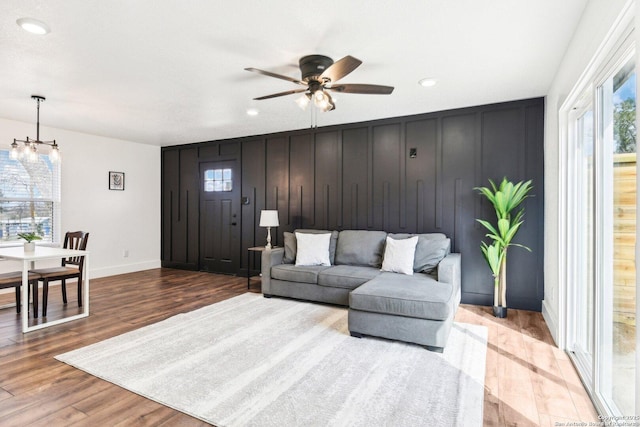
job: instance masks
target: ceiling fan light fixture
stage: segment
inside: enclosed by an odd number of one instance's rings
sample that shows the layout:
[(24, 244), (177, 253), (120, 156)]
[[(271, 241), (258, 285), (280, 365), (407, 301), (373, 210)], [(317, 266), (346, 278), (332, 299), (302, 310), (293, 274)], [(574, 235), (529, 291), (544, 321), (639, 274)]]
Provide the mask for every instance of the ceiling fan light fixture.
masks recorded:
[(306, 93), (295, 99), (296, 104), (305, 112), (311, 100), (311, 94)]
[(331, 101), (331, 97), (326, 93), (322, 90), (318, 90), (313, 94), (314, 102), (315, 106), (324, 111), (329, 111), (333, 108), (329, 108), (332, 103)]
[(21, 18), (16, 21), (18, 25), (26, 31), (38, 35), (46, 35), (51, 31), (47, 24), (41, 21), (31, 18)]
[(324, 100), (319, 101), (315, 103), (316, 107), (326, 112), (329, 105), (328, 101), (323, 99)]
[(328, 100), (330, 101), (327, 101), (326, 105), (322, 110), (323, 112), (327, 112), (335, 109), (335, 104), (331, 101), (333, 100)]
[(335, 104), (331, 96), (327, 93), (319, 90), (314, 93), (314, 104), (316, 107), (324, 112), (327, 112), (335, 109)]

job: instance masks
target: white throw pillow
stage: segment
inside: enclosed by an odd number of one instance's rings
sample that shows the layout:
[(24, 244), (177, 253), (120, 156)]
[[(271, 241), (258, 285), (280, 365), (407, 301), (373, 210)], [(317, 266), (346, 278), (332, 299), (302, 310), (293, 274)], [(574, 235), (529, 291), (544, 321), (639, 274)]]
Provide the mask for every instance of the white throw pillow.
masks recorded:
[(318, 265), (329, 266), (331, 265), (330, 260), (329, 247), (330, 245), (331, 233), (321, 234), (299, 233), (295, 232), (297, 243), (296, 266), (313, 266)]
[(418, 236), (417, 236), (406, 239), (396, 240), (389, 237), (386, 238), (386, 244), (381, 271), (395, 272), (413, 276), (413, 266), (416, 246), (418, 242)]

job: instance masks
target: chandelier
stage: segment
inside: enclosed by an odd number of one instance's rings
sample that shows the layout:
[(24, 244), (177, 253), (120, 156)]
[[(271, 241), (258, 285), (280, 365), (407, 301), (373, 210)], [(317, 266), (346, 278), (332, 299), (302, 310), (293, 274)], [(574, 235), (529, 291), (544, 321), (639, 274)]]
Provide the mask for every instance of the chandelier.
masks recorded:
[(26, 140), (21, 140), (15, 139), (11, 145), (10, 158), (14, 160), (26, 159), (28, 161), (34, 163), (39, 161), (38, 147), (43, 145), (50, 146), (49, 155), (50, 160), (54, 163), (60, 160), (60, 155), (59, 148), (55, 140), (51, 141), (40, 141), (39, 122), (39, 117), (40, 103), (45, 101), (45, 97), (37, 95), (32, 95), (31, 98), (37, 101), (37, 118), (36, 139), (30, 139), (27, 135)]

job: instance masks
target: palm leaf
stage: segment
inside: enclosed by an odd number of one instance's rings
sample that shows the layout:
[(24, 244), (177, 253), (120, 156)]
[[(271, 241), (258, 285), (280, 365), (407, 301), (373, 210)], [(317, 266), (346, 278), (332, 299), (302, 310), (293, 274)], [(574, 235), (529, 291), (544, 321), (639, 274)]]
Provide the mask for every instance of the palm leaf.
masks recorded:
[(506, 245), (510, 245), (513, 238), (523, 223), (523, 221), (521, 221), (510, 225), (509, 227), (502, 236), (502, 240), (504, 241)]
[(528, 194), (532, 187), (531, 184), (531, 180), (524, 182), (520, 182), (515, 185), (511, 200), (510, 206), (510, 210), (512, 210), (519, 206), (526, 198), (530, 197)]
[(528, 252), (532, 252), (532, 251), (529, 247), (519, 244), (518, 244), (513, 243), (509, 245), (512, 246), (519, 247), (528, 251)]
[(485, 258), (494, 277), (495, 277), (499, 274), (501, 262), (502, 258), (500, 249), (495, 243), (491, 245), (487, 245), (485, 242), (481, 242), (481, 250)]
[(490, 184), (494, 193), (497, 191), (497, 188), (494, 182), (490, 178), (489, 180)]
[(494, 192), (490, 189), (486, 187), (475, 187), (474, 190), (480, 191), (493, 205), (494, 203), (495, 198), (494, 196)]
[(506, 209), (508, 201), (503, 191), (497, 191), (495, 195), (494, 207), (497, 214), (498, 218), (505, 218), (506, 214), (508, 213)]
[(498, 220), (498, 226), (499, 234), (502, 240), (506, 242), (507, 242), (507, 237), (511, 228), (511, 225), (509, 220), (504, 218)]
[(495, 227), (492, 224), (487, 221), (479, 219), (476, 219), (476, 221), (482, 224), (490, 233), (498, 235), (499, 234)]

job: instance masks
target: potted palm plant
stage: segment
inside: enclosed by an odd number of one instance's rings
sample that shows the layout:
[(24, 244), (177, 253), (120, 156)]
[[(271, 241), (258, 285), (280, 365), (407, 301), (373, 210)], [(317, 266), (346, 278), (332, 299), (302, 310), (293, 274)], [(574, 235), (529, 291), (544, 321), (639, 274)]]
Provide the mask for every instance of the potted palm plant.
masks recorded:
[(18, 236), (23, 239), (27, 241), (24, 244), (24, 248), (25, 252), (33, 252), (35, 249), (35, 245), (34, 241), (36, 240), (40, 240), (43, 238), (34, 232), (30, 232), (26, 233), (18, 233)]
[(481, 242), (481, 250), (494, 278), (494, 301), (493, 312), (496, 317), (503, 318), (507, 316), (506, 288), (507, 284), (506, 275), (507, 251), (510, 246), (517, 246), (532, 251), (528, 247), (512, 242), (515, 236), (523, 222), (524, 209), (522, 208), (514, 212), (529, 195), (528, 194), (532, 188), (531, 180), (525, 182), (521, 181), (515, 184), (504, 177), (499, 187), (490, 179), (490, 187), (475, 187), (493, 206), (497, 217), (496, 225), (482, 219), (476, 219), (489, 231), (485, 236), (492, 240), (489, 244), (484, 241)]

